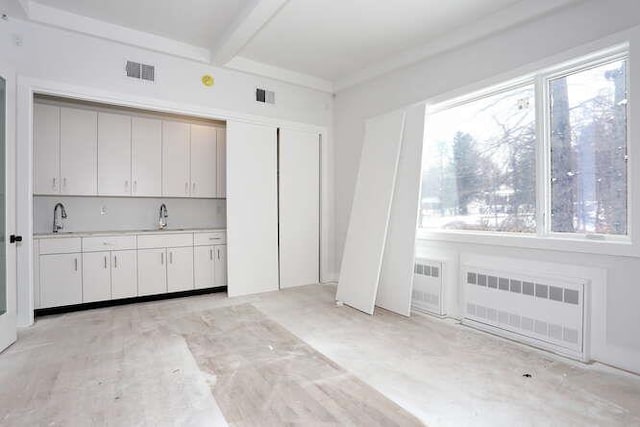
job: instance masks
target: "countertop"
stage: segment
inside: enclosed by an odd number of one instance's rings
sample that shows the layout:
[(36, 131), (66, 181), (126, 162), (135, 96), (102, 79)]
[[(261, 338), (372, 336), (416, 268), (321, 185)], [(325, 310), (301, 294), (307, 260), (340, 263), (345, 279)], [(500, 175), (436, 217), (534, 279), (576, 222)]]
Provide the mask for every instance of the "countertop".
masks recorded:
[(118, 230), (96, 231), (74, 232), (42, 233), (36, 233), (33, 235), (33, 239), (52, 238), (90, 237), (97, 236), (126, 235), (153, 234), (170, 234), (193, 233), (209, 232), (226, 231), (226, 228), (190, 228), (186, 229), (169, 229), (161, 230), (157, 229), (135, 230)]

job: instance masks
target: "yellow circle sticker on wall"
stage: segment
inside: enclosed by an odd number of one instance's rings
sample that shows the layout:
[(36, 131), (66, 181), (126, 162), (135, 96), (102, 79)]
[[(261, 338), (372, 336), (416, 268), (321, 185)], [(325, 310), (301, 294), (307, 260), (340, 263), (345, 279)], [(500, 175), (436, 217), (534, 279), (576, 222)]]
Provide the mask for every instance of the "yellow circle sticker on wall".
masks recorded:
[(208, 87), (210, 87), (214, 85), (214, 79), (212, 75), (206, 74), (207, 75), (203, 75), (201, 80), (204, 85)]

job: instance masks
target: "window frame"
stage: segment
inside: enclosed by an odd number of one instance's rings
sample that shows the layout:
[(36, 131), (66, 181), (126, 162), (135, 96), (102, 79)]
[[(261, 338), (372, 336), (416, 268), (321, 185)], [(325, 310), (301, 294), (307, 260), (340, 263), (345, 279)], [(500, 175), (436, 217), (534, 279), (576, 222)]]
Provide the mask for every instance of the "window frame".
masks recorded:
[(421, 239), (521, 247), (539, 249), (549, 249), (613, 255), (640, 256), (640, 246), (633, 244), (635, 229), (633, 196), (635, 187), (632, 182), (634, 178), (631, 119), (631, 108), (627, 107), (626, 163), (627, 173), (627, 231), (625, 235), (553, 232), (551, 228), (551, 104), (549, 85), (554, 80), (621, 60), (626, 60), (626, 85), (628, 105), (632, 104), (631, 75), (631, 50), (628, 42), (531, 72), (466, 94), (431, 104), (426, 103), (425, 120), (425, 136), (427, 135), (431, 115), (495, 95), (530, 85), (534, 87), (534, 98), (536, 129), (536, 179), (536, 231), (529, 233), (470, 230), (454, 230), (417, 228), (417, 238)]

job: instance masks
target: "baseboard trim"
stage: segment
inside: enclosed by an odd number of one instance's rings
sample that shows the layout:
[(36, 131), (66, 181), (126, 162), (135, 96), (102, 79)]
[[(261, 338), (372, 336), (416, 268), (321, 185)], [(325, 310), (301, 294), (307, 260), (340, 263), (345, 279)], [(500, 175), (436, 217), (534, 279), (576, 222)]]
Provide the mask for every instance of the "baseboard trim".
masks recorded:
[(177, 298), (223, 292), (227, 292), (227, 286), (221, 286), (219, 287), (208, 288), (153, 295), (143, 296), (113, 300), (99, 301), (95, 302), (78, 304), (58, 307), (44, 308), (34, 310), (34, 316), (36, 317), (80, 311), (131, 304), (134, 303), (146, 302)]

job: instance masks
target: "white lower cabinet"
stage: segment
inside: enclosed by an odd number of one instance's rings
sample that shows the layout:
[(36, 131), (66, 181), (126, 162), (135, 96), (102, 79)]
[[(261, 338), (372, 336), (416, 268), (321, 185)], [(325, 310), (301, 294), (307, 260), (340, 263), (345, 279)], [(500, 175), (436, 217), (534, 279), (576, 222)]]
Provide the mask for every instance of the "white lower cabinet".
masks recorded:
[(117, 299), (134, 297), (138, 295), (137, 270), (138, 272), (137, 259), (137, 250), (124, 250), (122, 251), (115, 251), (111, 252), (111, 295), (112, 299)]
[(40, 307), (44, 308), (69, 305), (82, 303), (82, 254), (78, 253), (71, 254), (59, 254), (41, 255), (39, 266), (40, 292)]
[(167, 248), (167, 256), (168, 260), (167, 269), (167, 286), (168, 292), (184, 291), (194, 289), (193, 247), (182, 247), (178, 248)]
[(227, 245), (215, 245), (214, 270), (214, 286), (222, 286), (227, 284)]
[(86, 303), (91, 302), (102, 301), (111, 299), (111, 261), (110, 252), (107, 251), (103, 252), (82, 253), (83, 266), (82, 273), (82, 302)]
[(148, 249), (138, 250), (138, 295), (140, 296), (167, 293), (166, 256), (166, 249), (162, 248), (160, 249)]
[(206, 288), (214, 286), (214, 246), (196, 246), (194, 249), (194, 279), (195, 288), (198, 289)]

